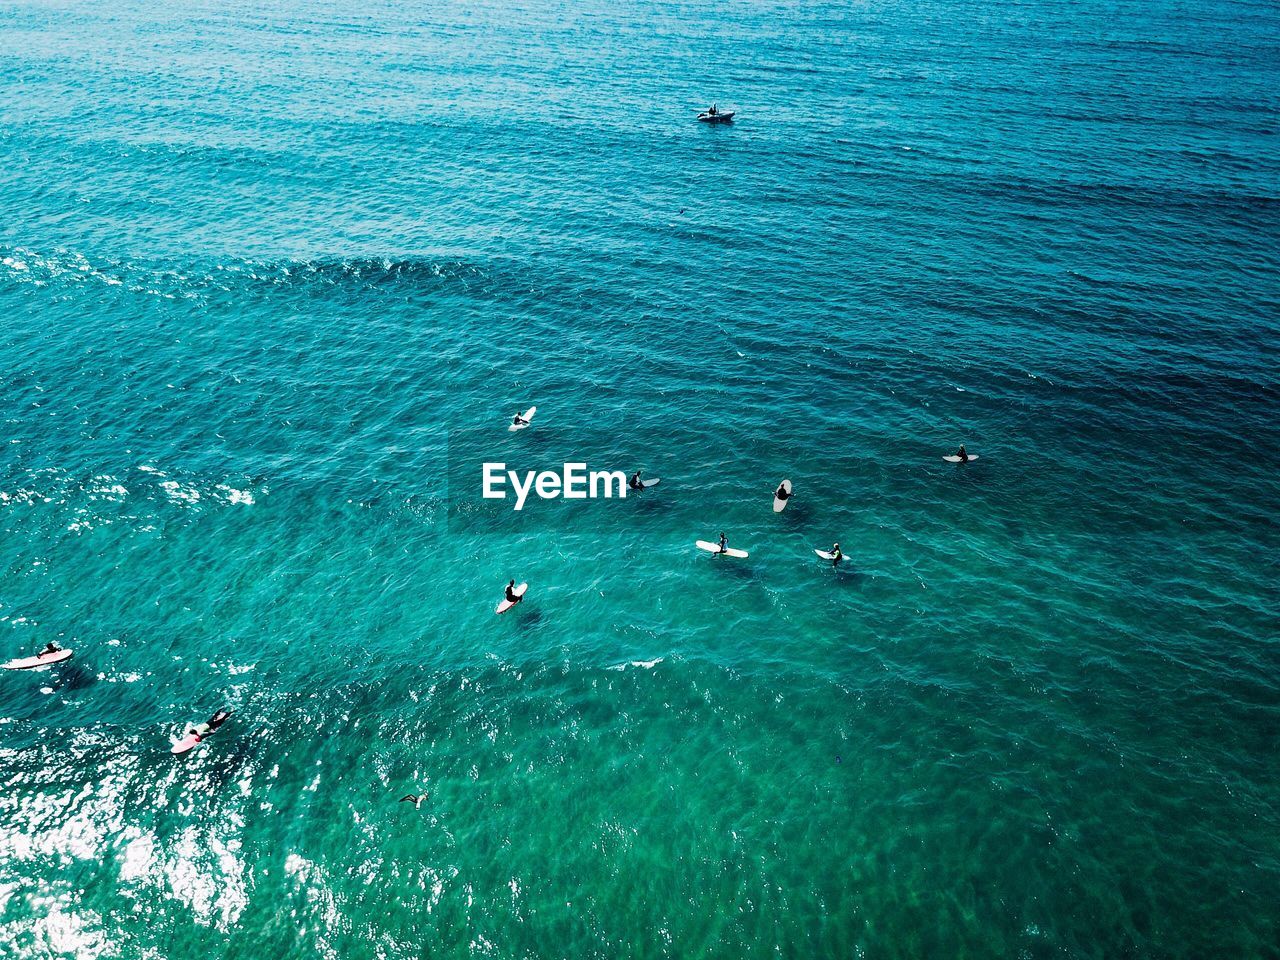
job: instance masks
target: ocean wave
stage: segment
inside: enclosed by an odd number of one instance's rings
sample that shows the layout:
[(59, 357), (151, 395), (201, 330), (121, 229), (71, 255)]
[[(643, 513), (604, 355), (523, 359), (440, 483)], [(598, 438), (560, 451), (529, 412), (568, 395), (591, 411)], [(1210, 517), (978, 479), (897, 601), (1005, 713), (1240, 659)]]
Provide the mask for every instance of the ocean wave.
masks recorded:
[(9, 489), (0, 489), (0, 509), (49, 505), (69, 510), (73, 519), (67, 529), (77, 533), (125, 516), (137, 520), (140, 503), (163, 502), (183, 507), (194, 507), (204, 504), (241, 507), (253, 507), (268, 488), (260, 483), (214, 481), (188, 476), (175, 480), (165, 472), (149, 464), (136, 467), (139, 476), (132, 478), (97, 473), (85, 481), (55, 467), (22, 473), (1, 481)]
[(261, 297), (291, 292), (414, 295), (426, 294), (439, 290), (483, 285), (493, 279), (492, 265), (463, 259), (407, 257), (373, 257), (266, 260), (176, 261), (171, 263), (95, 256), (68, 250), (45, 252), (19, 247), (0, 247), (0, 281), (49, 287), (97, 284), (170, 300), (219, 298), (230, 294)]

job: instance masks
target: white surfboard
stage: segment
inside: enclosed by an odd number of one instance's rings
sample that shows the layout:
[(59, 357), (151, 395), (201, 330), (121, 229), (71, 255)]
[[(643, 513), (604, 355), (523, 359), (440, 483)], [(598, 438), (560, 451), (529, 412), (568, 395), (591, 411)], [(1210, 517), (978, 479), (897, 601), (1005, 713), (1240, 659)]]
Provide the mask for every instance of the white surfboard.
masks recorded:
[[(506, 599), (504, 594), (504, 599), (499, 603), (495, 609), (495, 614), (501, 614), (507, 611), (517, 604), (514, 602)], [(521, 583), (513, 588), (513, 593), (518, 597), (523, 597), (528, 587), (528, 583)]]
[(784, 479), (780, 485), (788, 495), (785, 499), (777, 497), (775, 492), (773, 507), (775, 513), (779, 513), (783, 511), (791, 499), (790, 495), (792, 491), (792, 482), (788, 479)]
[[(654, 478), (650, 479), (645, 479), (641, 481), (641, 485), (639, 489), (642, 490), (650, 488), (655, 486), (661, 482), (661, 478)], [(628, 489), (634, 491), (636, 488), (631, 487), (628, 484)]]
[(203, 741), (203, 737), (193, 732), (189, 732), (182, 739), (174, 741), (170, 752), (176, 755), (184, 753), (190, 750)]
[(723, 555), (740, 558), (747, 558), (749, 555), (747, 551), (734, 548), (729, 548), (723, 551), (720, 549), (719, 544), (701, 540), (699, 540), (694, 543), (700, 549), (719, 555)]
[[(531, 421), (536, 411), (536, 406), (532, 406), (528, 411), (520, 415), (522, 420), (527, 421)], [(519, 424), (513, 422), (508, 427), (509, 431), (513, 432), (524, 429), (530, 424), (528, 422)]]
[(188, 726), (186, 735), (182, 738), (174, 741), (170, 752), (176, 755), (185, 753), (206, 740), (218, 731), (208, 730), (202, 734), (197, 732), (192, 728)]
[(966, 461), (962, 461), (958, 455), (949, 455), (942, 457), (946, 461), (952, 463), (972, 462), (978, 460), (978, 455), (974, 454), (969, 454)]
[(835, 554), (831, 552), (819, 549), (815, 549), (814, 551), (817, 555), (825, 560), (835, 560)]
[(175, 755), (187, 752), (215, 733), (217, 729), (209, 729), (207, 723), (191, 725), (186, 726), (186, 733), (182, 738), (173, 740), (171, 751)]
[[(231, 715), (229, 711), (219, 710), (210, 720), (202, 723), (189, 725), (185, 728), (186, 734), (181, 738), (172, 740), (171, 754), (182, 754), (189, 751), (213, 735)], [(216, 719), (216, 725), (212, 725)]]
[(70, 659), (74, 653), (68, 649), (61, 649), (53, 653), (38, 655), (32, 657), (15, 659), (2, 665), (4, 669), (17, 670), (31, 669), (50, 665)]

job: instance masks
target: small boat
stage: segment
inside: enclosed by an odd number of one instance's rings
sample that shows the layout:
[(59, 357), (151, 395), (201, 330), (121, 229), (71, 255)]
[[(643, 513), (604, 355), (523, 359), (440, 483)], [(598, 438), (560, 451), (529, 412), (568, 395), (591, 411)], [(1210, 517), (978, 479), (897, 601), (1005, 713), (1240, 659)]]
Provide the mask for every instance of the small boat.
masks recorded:
[(705, 111), (696, 116), (698, 121), (710, 123), (730, 123), (735, 115), (735, 111), (719, 111), (715, 112)]

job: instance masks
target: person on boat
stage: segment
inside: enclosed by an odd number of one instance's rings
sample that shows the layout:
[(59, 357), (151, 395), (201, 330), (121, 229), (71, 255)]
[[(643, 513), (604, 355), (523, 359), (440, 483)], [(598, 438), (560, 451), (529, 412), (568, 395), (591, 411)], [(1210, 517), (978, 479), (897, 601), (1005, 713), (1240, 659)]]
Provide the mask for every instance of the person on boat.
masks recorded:
[(708, 109), (707, 113), (711, 116), (715, 116), (718, 115), (718, 108), (717, 104), (712, 104)]
[(642, 471), (638, 470), (629, 478), (629, 487), (633, 490), (642, 490), (644, 487), (641, 477)]
[(793, 495), (786, 487), (785, 480), (777, 488), (774, 495), (776, 499), (784, 501), (788, 500)]
[(966, 450), (965, 445), (961, 444), (957, 452), (957, 456), (961, 462), (966, 462), (969, 458)]
[(509, 602), (514, 604), (522, 601), (522, 595), (518, 595), (514, 592), (515, 584), (514, 579), (511, 579), (505, 589), (505, 599)]
[(832, 547), (830, 552), (832, 555), (832, 563), (833, 569), (837, 567), (843, 559), (843, 555), (838, 542), (835, 542)]
[(524, 418), (518, 410), (513, 419), (513, 425), (519, 426), (520, 425), (525, 425), (530, 422)]
[(40, 658), (60, 652), (62, 648), (58, 647), (56, 643), (52, 642), (49, 642), (44, 649), (37, 654), (37, 658)]
[(719, 552), (723, 553), (727, 551), (727, 538), (724, 532), (722, 531), (719, 536)]

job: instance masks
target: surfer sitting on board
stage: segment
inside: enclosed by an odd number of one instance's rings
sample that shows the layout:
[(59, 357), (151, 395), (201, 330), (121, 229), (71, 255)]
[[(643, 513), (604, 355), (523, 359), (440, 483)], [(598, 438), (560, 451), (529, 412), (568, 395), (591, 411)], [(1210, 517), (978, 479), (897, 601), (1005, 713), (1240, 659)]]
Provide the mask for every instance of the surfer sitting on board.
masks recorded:
[(956, 455), (961, 462), (966, 462), (969, 458), (965, 446), (961, 443)]
[(640, 490), (644, 489), (644, 485), (641, 479), (641, 471), (637, 470), (631, 477), (629, 480), (629, 488), (635, 490)]
[(522, 595), (514, 593), (515, 582), (513, 578), (506, 587), (505, 590), (505, 599), (510, 603), (514, 604), (522, 601)]
[(721, 532), (719, 536), (719, 551), (723, 553), (727, 551), (727, 538), (724, 532)]
[(780, 483), (776, 490), (774, 495), (776, 499), (783, 501), (789, 499), (792, 494), (786, 487), (785, 481)]
[(833, 568), (837, 567), (843, 558), (843, 554), (841, 550), (838, 542), (835, 542), (831, 550), (832, 558), (832, 564)]
[(526, 425), (530, 422), (524, 418), (518, 410), (513, 419), (513, 425), (516, 426)]

